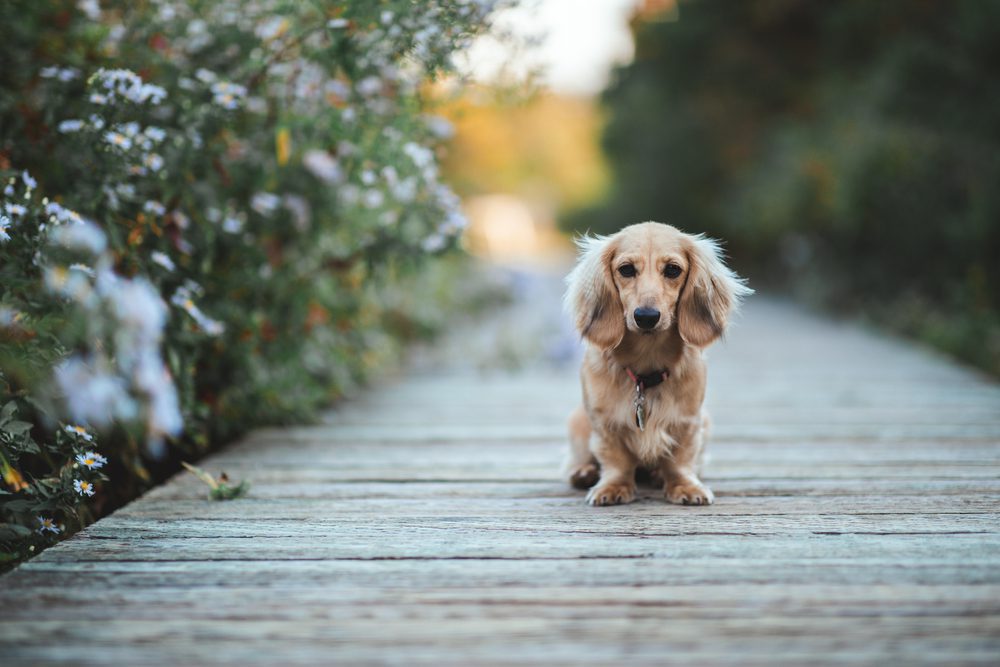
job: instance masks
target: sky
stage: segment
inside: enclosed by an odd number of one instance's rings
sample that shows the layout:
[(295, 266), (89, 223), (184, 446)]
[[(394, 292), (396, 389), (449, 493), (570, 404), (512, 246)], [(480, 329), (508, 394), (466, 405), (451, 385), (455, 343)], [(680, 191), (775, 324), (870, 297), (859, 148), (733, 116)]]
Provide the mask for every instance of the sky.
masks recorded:
[(497, 15), (497, 27), (511, 31), (517, 43), (540, 39), (538, 44), (517, 48), (491, 37), (480, 38), (469, 51), (461, 67), (475, 79), (484, 82), (492, 81), (505, 64), (516, 77), (533, 68), (539, 73), (539, 82), (554, 92), (569, 95), (588, 96), (598, 94), (606, 84), (612, 65), (629, 61), (634, 53), (627, 20), (639, 0), (522, 0), (516, 6)]

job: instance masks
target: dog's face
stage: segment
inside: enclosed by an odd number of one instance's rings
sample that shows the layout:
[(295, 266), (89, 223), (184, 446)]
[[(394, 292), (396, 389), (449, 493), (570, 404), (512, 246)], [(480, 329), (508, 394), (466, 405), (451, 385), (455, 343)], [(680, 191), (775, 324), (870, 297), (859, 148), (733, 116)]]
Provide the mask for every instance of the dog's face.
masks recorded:
[(685, 342), (699, 347), (708, 345), (723, 333), (729, 316), (741, 297), (752, 291), (721, 262), (717, 243), (703, 237), (686, 234), (668, 225), (651, 222), (629, 226), (610, 237), (584, 239), (581, 243), (582, 255), (576, 267), (568, 278), (567, 302), (581, 334), (595, 345), (605, 349), (617, 347), (627, 331), (638, 334), (653, 335), (676, 327)]
[(673, 322), (675, 309), (685, 283), (689, 266), (687, 240), (684, 235), (672, 227), (657, 224), (646, 226), (635, 226), (624, 229), (613, 245), (608, 261), (611, 275), (623, 311), (624, 323), (628, 330), (637, 333), (648, 334), (669, 329)]

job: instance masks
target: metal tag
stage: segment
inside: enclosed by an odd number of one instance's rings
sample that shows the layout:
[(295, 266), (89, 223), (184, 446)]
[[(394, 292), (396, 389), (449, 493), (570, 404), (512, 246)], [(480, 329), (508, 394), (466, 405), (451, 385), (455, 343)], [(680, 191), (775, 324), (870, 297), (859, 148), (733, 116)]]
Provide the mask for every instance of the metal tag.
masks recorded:
[(646, 415), (644, 406), (645, 402), (645, 396), (641, 386), (637, 385), (636, 390), (636, 395), (634, 402), (636, 413), (636, 424), (640, 431), (644, 431), (645, 425), (645, 419)]

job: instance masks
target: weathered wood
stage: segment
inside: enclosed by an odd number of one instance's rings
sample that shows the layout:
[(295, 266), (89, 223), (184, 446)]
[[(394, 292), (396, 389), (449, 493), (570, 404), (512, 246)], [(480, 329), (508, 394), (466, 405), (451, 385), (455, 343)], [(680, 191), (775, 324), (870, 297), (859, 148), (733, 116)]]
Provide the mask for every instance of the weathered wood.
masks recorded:
[(637, 502), (621, 507), (590, 509), (560, 476), (566, 414), (580, 399), (573, 364), (480, 375), (446, 364), (447, 350), (419, 372), (387, 381), (324, 416), (319, 425), (257, 431), (203, 463), (254, 482), (250, 497), (225, 503), (208, 502), (198, 480), (183, 474), (0, 579), (0, 664), (347, 664), (468, 665), (472, 664), (787, 665), (994, 665), (1000, 662), (1000, 386), (916, 348), (756, 297), (725, 343), (712, 352), (709, 402), (715, 423), (706, 478), (718, 495), (715, 506), (695, 508), (666, 505), (658, 489), (642, 487)]

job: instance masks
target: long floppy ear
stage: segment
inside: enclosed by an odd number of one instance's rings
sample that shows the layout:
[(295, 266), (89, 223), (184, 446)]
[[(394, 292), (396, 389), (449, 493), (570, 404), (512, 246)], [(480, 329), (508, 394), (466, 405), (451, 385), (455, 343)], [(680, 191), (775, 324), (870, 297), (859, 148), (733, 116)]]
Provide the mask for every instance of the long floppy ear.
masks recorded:
[(577, 329), (583, 337), (601, 349), (611, 349), (619, 345), (625, 333), (625, 323), (622, 303), (612, 277), (610, 264), (615, 252), (615, 237), (581, 237), (577, 242), (581, 254), (575, 267), (566, 279), (567, 287), (565, 306), (572, 315)]
[(691, 345), (704, 347), (718, 339), (724, 332), (730, 316), (737, 309), (742, 298), (753, 293), (743, 280), (723, 264), (718, 242), (701, 235), (696, 236), (688, 235), (687, 251), (689, 263), (689, 272), (679, 300), (677, 309), (678, 329), (683, 340)]

